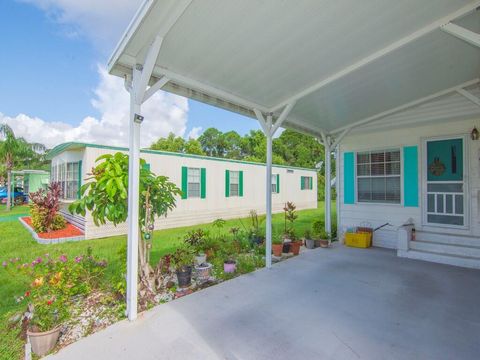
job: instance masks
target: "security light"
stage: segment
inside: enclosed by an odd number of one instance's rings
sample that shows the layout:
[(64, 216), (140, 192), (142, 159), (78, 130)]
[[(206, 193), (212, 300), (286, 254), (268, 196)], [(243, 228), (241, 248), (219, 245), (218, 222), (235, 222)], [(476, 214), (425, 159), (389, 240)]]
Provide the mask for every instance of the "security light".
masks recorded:
[(134, 118), (134, 122), (140, 124), (143, 122), (144, 118), (145, 117), (139, 114), (135, 114)]

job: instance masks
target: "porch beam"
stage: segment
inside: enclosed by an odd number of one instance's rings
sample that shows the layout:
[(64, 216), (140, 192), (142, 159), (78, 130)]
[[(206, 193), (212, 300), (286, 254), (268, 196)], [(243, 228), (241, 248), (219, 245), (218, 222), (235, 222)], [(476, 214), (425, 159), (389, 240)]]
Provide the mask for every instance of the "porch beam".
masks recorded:
[(479, 78), (474, 79), (458, 85), (436, 93), (427, 96), (383, 112), (361, 120), (355, 122), (351, 124), (340, 127), (331, 131), (330, 134), (335, 134), (343, 131), (348, 128), (352, 129), (359, 126), (364, 125), (397, 112), (413, 107), (437, 98), (457, 91), (466, 87), (471, 86), (479, 82)]
[(303, 98), (335, 81), (340, 79), (362, 67), (367, 65), (376, 60), (381, 58), (402, 47), (418, 39), (423, 36), (436, 30), (456, 19), (462, 17), (471, 12), (476, 10), (480, 5), (480, 1), (475, 1), (453, 12), (446, 16), (439, 19), (403, 38), (373, 53), (358, 61), (331, 75), (315, 84), (300, 91), (296, 94), (286, 99), (270, 109), (271, 113), (277, 111), (293, 101), (297, 101)]
[(336, 137), (334, 142), (332, 143), (331, 148), (334, 149), (337, 147), (337, 146), (350, 131), (352, 128), (350, 127), (346, 129), (340, 134), (340, 135)]
[(291, 102), (293, 103), (289, 103), (283, 110), (280, 115), (275, 122), (271, 130), (273, 136), (275, 133), (285, 120), (295, 105), (295, 102)]
[(325, 166), (325, 196), (324, 194), (325, 200), (325, 230), (330, 236), (331, 232), (331, 138), (322, 132), (322, 138), (324, 146)]
[(478, 106), (480, 106), (480, 98), (474, 95), (470, 92), (464, 89), (458, 89), (457, 92), (458, 93)]
[(441, 29), (443, 31), (476, 47), (480, 47), (480, 34), (477, 33), (465, 28), (450, 22), (450, 23), (442, 26)]
[(146, 90), (143, 98), (142, 103), (143, 103), (149, 99), (151, 97), (159, 90), (164, 86), (171, 80), (164, 76), (158, 80), (151, 86)]
[(151, 78), (154, 67), (163, 41), (163, 37), (157, 35), (150, 46), (148, 50), (147, 55), (142, 66), (140, 78), (136, 84), (134, 84), (135, 88), (135, 101), (140, 104), (143, 102), (146, 90)]

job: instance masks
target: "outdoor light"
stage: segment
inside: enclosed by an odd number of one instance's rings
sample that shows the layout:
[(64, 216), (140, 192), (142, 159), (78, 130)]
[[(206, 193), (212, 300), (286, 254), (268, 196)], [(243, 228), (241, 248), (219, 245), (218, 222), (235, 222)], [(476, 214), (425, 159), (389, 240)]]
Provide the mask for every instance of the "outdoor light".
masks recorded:
[(134, 118), (134, 122), (138, 124), (141, 124), (143, 122), (144, 118), (145, 117), (139, 114), (135, 114)]
[(474, 126), (473, 130), (471, 132), (471, 139), (474, 140), (478, 140), (480, 135), (479, 132), (475, 126)]

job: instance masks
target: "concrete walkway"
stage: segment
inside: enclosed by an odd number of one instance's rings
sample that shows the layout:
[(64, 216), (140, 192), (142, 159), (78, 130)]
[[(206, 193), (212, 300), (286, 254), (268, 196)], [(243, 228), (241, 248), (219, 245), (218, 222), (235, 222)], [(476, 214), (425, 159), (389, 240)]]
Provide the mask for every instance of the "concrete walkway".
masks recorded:
[(158, 307), (146, 313), (135, 323), (123, 321), (65, 348), (49, 360), (115, 359), (331, 359), (480, 359), (480, 271), (424, 262), (396, 257), (393, 251), (377, 249), (366, 250), (338, 247), (307, 251), (302, 255), (276, 265), (270, 270), (261, 270), (232, 280)]

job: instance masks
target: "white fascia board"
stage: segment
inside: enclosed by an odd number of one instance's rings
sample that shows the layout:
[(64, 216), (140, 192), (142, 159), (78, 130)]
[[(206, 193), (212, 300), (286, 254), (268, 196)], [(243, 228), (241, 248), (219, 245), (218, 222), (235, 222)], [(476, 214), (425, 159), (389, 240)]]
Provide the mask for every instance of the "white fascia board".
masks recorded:
[(337, 73), (333, 74), (313, 85), (284, 100), (268, 111), (274, 112), (277, 111), (293, 101), (297, 101), (315, 92), (329, 84), (336, 81), (366, 65), (402, 47), (433, 31), (438, 29), (456, 19), (462, 17), (475, 10), (480, 6), (480, 1), (475, 1), (446, 16), (439, 19), (434, 22), (395, 42), (387, 46), (380, 50), (375, 52), (343, 69)]

